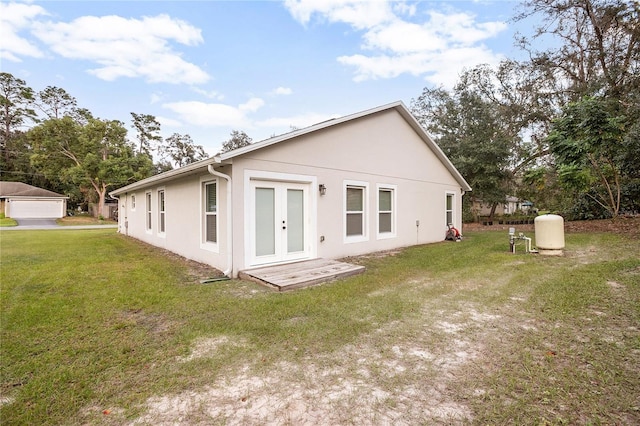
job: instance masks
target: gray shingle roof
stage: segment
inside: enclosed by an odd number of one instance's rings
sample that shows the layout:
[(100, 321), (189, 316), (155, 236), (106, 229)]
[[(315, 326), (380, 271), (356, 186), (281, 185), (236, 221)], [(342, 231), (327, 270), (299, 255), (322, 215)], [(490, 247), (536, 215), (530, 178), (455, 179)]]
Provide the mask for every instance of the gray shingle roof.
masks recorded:
[(37, 197), (56, 197), (67, 198), (66, 196), (44, 189), (20, 182), (14, 182), (0, 181), (0, 197), (4, 198), (14, 196)]

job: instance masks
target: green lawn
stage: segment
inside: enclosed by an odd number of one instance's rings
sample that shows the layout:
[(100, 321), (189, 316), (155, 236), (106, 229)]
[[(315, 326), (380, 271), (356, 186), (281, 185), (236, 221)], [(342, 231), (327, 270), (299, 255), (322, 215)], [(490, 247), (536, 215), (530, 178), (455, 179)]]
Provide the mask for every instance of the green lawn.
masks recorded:
[[(413, 424), (454, 421), (481, 424), (640, 424), (640, 242), (608, 234), (568, 234), (566, 256), (552, 257), (508, 253), (508, 237), (502, 232), (470, 232), (462, 243), (442, 243), (410, 248), (389, 256), (353, 259), (367, 266), (366, 274), (308, 289), (280, 294), (251, 283), (236, 280), (202, 285), (196, 268), (180, 259), (109, 230), (11, 231), (0, 233), (1, 263), (0, 421), (4, 424), (124, 424), (142, 418), (142, 423), (239, 423), (234, 411), (216, 411), (220, 407), (277, 397), (290, 402), (293, 388), (300, 403), (312, 398), (333, 423), (392, 422), (400, 418)], [(219, 398), (216, 408), (201, 401), (178, 417), (162, 412), (151, 414), (153, 397), (177, 398), (223, 388), (230, 394), (232, 385), (249, 377), (262, 379), (247, 388), (247, 394), (230, 402)], [(242, 406), (247, 424), (279, 413), (250, 412), (250, 406)], [(426, 406), (458, 407), (442, 416)], [(280, 421), (295, 424), (300, 414), (294, 410)], [(343, 396), (335, 400), (329, 390)]]
[(4, 215), (0, 215), (0, 227), (10, 227), (17, 226), (17, 222), (13, 219), (4, 217)]

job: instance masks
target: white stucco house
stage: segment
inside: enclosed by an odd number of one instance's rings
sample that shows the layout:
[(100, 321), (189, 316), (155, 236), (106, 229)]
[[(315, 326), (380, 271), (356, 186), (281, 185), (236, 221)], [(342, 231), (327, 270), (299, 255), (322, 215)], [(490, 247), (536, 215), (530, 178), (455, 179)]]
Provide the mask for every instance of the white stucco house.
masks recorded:
[(111, 192), (110, 195), (119, 199), (119, 232), (215, 267), (234, 278), (242, 270), (318, 258), (333, 259), (443, 240), (448, 222), (461, 229), (462, 195), (471, 189), (466, 181), (422, 128), (402, 102), (396, 102), (297, 130), (142, 180)]

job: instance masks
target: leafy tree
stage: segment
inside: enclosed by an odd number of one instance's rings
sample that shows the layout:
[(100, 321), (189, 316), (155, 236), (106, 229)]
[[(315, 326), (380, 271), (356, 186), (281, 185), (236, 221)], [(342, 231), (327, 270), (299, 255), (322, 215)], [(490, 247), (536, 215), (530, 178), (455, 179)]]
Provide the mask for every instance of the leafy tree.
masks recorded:
[(538, 93), (544, 84), (541, 80), (532, 78), (527, 66), (513, 61), (504, 61), (498, 68), (493, 69), (486, 65), (480, 65), (463, 73), (452, 91), (441, 89), (425, 88), (421, 96), (411, 102), (412, 112), (427, 131), (434, 135), (438, 144), (470, 184), (474, 191), (465, 199), (470, 201), (479, 200), (492, 206), (491, 217), (495, 212), (496, 207), (505, 201), (505, 196), (517, 193), (523, 173), (548, 153), (544, 140), (546, 123), (551, 120), (552, 108)]
[(37, 104), (40, 110), (44, 112), (47, 117), (56, 119), (60, 118), (64, 115), (72, 115), (77, 106), (77, 102), (75, 98), (68, 94), (64, 89), (51, 86), (49, 86), (42, 91), (38, 92), (38, 100)]
[(624, 146), (626, 118), (615, 114), (617, 108), (604, 98), (586, 97), (579, 101), (570, 103), (564, 108), (562, 116), (554, 121), (553, 128), (548, 138), (550, 146), (557, 163), (560, 179), (565, 186), (589, 197), (608, 212), (611, 217), (616, 217), (620, 210), (622, 195), (622, 185), (626, 175), (621, 166), (621, 160), (625, 152)]
[[(505, 200), (508, 190), (508, 175), (510, 136), (505, 133), (498, 117), (491, 105), (472, 92), (465, 91), (460, 85), (451, 94), (441, 89), (425, 89), (412, 108), (422, 108), (422, 124), (436, 136), (437, 143), (470, 184), (473, 189), (472, 198), (491, 204), (493, 213), (497, 205)], [(429, 121), (424, 122), (425, 117), (429, 117)]]
[[(599, 94), (618, 99), (640, 89), (640, 74), (638, 70), (640, 58), (640, 3), (626, 0), (528, 0), (523, 3), (523, 10), (515, 19), (520, 20), (531, 17), (542, 18), (533, 35), (530, 39), (523, 37), (519, 40), (521, 46), (531, 54), (531, 62), (538, 68), (547, 70), (547, 75), (552, 76), (568, 100), (578, 101), (582, 96)], [(534, 50), (533, 45), (553, 46), (542, 51)], [(543, 42), (548, 38), (560, 40), (561, 44)]]
[(126, 139), (126, 130), (121, 121), (90, 118), (85, 125), (78, 123), (68, 116), (58, 119), (49, 119), (29, 131), (29, 137), (33, 147), (32, 163), (49, 178), (57, 178), (64, 182), (71, 183), (90, 190), (88, 194), (95, 194), (100, 208), (96, 213), (102, 209), (107, 191), (149, 176), (153, 167), (148, 156), (136, 154), (133, 147)]
[(233, 130), (230, 135), (230, 139), (226, 141), (222, 144), (222, 148), (221, 152), (226, 152), (230, 151), (246, 146), (250, 145), (252, 143), (252, 139), (243, 131)]
[(164, 148), (164, 152), (177, 167), (181, 167), (194, 162), (207, 158), (204, 148), (200, 145), (196, 145), (188, 134), (183, 135), (176, 133), (165, 139), (166, 146)]
[(36, 114), (33, 108), (34, 94), (33, 90), (27, 86), (25, 81), (14, 77), (11, 73), (0, 72), (0, 119), (2, 127), (0, 131), (0, 148), (2, 151), (2, 170), (12, 169), (10, 164), (13, 152), (9, 148), (10, 143), (13, 133), (17, 131), (30, 120), (36, 120)]
[[(572, 185), (573, 197), (564, 192), (556, 205), (573, 204), (576, 217), (593, 217), (598, 213), (590, 203), (612, 215), (621, 209), (633, 210), (638, 208), (632, 200), (640, 198), (638, 167), (640, 160), (640, 144), (634, 123), (640, 122), (640, 2), (625, 0), (526, 0), (516, 20), (534, 17), (539, 23), (532, 38), (520, 37), (520, 44), (532, 57), (526, 65), (532, 74), (540, 75), (547, 86), (538, 92), (547, 98), (557, 111), (562, 112), (555, 126), (555, 134), (544, 142), (555, 141), (554, 156), (558, 164), (553, 164), (546, 175), (550, 180), (544, 187), (551, 188), (558, 182)], [(606, 167), (603, 162), (599, 167), (602, 175), (598, 175), (598, 168), (584, 166), (590, 163), (589, 157), (598, 159), (604, 151), (595, 149), (593, 134), (587, 138), (588, 129), (593, 131), (600, 126), (609, 138), (616, 132), (615, 143), (609, 148), (616, 152), (617, 159)], [(583, 141), (582, 149), (588, 145), (590, 149), (573, 151), (574, 161), (564, 161), (571, 149), (558, 143), (572, 133), (576, 138), (579, 126), (584, 135), (575, 139)], [(582, 114), (595, 103), (604, 108), (589, 122), (570, 124), (569, 114)], [(619, 125), (615, 130), (606, 126), (605, 121)], [(542, 50), (535, 49), (534, 46), (548, 46)], [(621, 173), (616, 184), (616, 170)], [(579, 213), (580, 208), (584, 209), (584, 215)], [(618, 189), (621, 195), (618, 201)]]
[(161, 126), (155, 116), (147, 114), (139, 114), (131, 112), (133, 125), (131, 126), (137, 131), (136, 135), (139, 145), (138, 153), (140, 154), (144, 153), (151, 157), (151, 151), (157, 147), (152, 147), (152, 143), (158, 143), (162, 141), (160, 134)]

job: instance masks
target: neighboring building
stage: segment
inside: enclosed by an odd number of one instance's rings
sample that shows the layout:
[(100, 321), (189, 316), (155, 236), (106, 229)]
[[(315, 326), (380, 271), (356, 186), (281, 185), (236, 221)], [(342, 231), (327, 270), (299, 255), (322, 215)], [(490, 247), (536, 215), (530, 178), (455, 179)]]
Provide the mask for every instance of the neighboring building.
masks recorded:
[(28, 218), (61, 218), (66, 216), (67, 197), (60, 194), (20, 182), (12, 182), (2, 181), (0, 184), (0, 209), (4, 212), (6, 217), (25, 219)]
[(119, 226), (120, 232), (194, 260), (209, 264), (235, 277), (239, 270), (316, 258), (337, 258), (444, 240), (448, 222), (461, 229), (462, 195), (472, 189), (401, 101), (362, 112), (313, 125), (151, 177), (111, 192), (111, 196), (119, 198)]
[[(514, 214), (520, 212), (526, 214), (533, 210), (533, 203), (511, 196), (507, 196), (504, 203), (498, 205), (495, 211), (495, 215), (499, 216), (509, 214)], [(486, 216), (490, 215), (491, 209), (492, 206), (481, 201), (474, 201), (472, 209), (476, 216)]]
[(89, 212), (92, 216), (97, 217), (101, 216), (102, 218), (109, 219), (117, 220), (118, 210), (118, 201), (113, 199), (106, 199), (104, 204), (100, 210), (97, 203), (89, 203)]

